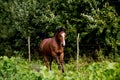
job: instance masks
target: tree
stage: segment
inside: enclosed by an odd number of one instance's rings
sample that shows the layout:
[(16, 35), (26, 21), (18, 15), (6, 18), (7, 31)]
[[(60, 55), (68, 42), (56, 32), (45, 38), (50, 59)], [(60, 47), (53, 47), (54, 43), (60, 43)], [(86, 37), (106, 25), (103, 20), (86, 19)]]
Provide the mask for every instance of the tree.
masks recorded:
[(15, 0), (7, 1), (1, 0), (0, 3), (0, 32), (0, 49), (1, 53), (0, 55), (9, 55), (7, 54), (13, 55), (17, 54), (18, 55), (27, 55), (27, 45), (28, 47), (27, 41), (27, 37), (31, 35), (31, 51), (39, 47), (39, 44), (43, 38), (48, 37), (52, 37), (54, 34), (55, 29), (56, 29), (61, 26), (66, 28), (67, 32), (67, 36), (66, 40), (67, 44), (65, 49), (65, 53), (66, 59), (67, 60), (72, 57), (76, 58), (76, 41), (77, 33), (80, 33), (80, 39), (81, 37), (80, 46), (80, 54), (83, 55), (85, 54), (91, 56), (96, 59), (100, 54), (107, 56), (110, 55), (119, 55), (120, 53), (119, 49), (120, 47), (120, 30), (119, 25), (120, 21), (120, 17), (117, 13), (114, 7), (109, 5), (109, 2), (104, 0), (61, 0), (31, 0)]

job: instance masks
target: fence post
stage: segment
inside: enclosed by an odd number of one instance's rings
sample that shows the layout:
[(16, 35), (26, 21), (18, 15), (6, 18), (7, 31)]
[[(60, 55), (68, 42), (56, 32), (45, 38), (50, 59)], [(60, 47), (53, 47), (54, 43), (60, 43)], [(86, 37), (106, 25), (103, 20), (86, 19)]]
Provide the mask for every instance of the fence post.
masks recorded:
[(30, 49), (30, 36), (28, 36), (28, 51), (29, 63), (31, 60)]
[(77, 41), (77, 61), (76, 59), (77, 63), (77, 70), (78, 72), (78, 68), (79, 66), (78, 67), (79, 61), (79, 39), (80, 41), (79, 37), (79, 33), (78, 32)]

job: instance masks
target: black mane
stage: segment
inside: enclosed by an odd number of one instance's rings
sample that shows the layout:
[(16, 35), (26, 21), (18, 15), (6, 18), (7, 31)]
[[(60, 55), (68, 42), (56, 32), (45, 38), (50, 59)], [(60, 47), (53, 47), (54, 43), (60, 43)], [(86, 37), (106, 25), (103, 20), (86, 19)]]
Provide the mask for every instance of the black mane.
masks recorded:
[(65, 28), (61, 27), (59, 28), (55, 31), (54, 36), (58, 33), (60, 33), (62, 31), (66, 32), (64, 31), (66, 31)]

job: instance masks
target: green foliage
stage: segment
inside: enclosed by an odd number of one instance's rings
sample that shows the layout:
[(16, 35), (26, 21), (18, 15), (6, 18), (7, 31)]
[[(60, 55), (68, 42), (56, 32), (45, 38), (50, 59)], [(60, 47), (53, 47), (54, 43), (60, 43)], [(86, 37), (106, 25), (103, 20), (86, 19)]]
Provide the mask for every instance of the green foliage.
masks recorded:
[(27, 55), (27, 37), (31, 35), (31, 50), (32, 52), (34, 48), (38, 48), (38, 46), (42, 39), (46, 37), (52, 37), (54, 33), (55, 29), (56, 29), (61, 26), (66, 28), (67, 32), (67, 36), (66, 41), (67, 44), (65, 48), (65, 55), (67, 55), (68, 60), (71, 56), (75, 58), (76, 48), (76, 41), (77, 33), (80, 33), (80, 49), (81, 55), (87, 54), (91, 54), (88, 56), (97, 57), (98, 57), (98, 53), (99, 54), (107, 56), (111, 54), (115, 56), (120, 54), (119, 47), (120, 49), (120, 24), (119, 26), (120, 20), (120, 16), (118, 16), (114, 7), (109, 5), (109, 2), (104, 0), (75, 0), (23, 0), (13, 0), (9, 1), (1, 0), (0, 3), (0, 44), (0, 55), (5, 55), (9, 56), (17, 54), (18, 55)]
[(98, 80), (102, 80), (100, 79), (107, 80), (116, 80), (120, 79), (120, 75), (119, 77), (120, 71), (120, 63), (114, 62), (105, 61), (101, 62), (93, 62), (89, 63), (83, 62), (81, 61), (78, 66), (79, 68), (77, 72), (76, 67), (76, 66), (75, 62), (71, 61), (70, 63), (66, 64), (65, 65), (65, 73), (63, 73), (57, 69), (57, 66), (54, 62), (52, 66), (52, 71), (50, 71), (47, 69), (46, 68), (42, 62), (38, 61), (39, 62), (33, 61), (30, 63), (25, 59), (18, 57), (13, 57), (9, 58), (5, 56), (2, 57), (0, 57), (0, 79), (3, 80), (34, 80), (52, 80), (83, 80), (94, 80), (92, 79)]

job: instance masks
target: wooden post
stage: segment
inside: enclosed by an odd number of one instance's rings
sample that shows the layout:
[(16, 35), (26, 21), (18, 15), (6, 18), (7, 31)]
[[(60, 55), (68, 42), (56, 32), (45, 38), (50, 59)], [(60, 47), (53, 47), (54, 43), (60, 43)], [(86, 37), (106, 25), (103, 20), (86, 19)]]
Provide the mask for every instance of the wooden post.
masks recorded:
[(30, 49), (30, 36), (28, 36), (28, 51), (29, 63), (31, 60)]
[(77, 41), (77, 61), (76, 59), (77, 63), (77, 72), (79, 67), (79, 65), (78, 67), (79, 61), (79, 34), (78, 32)]

